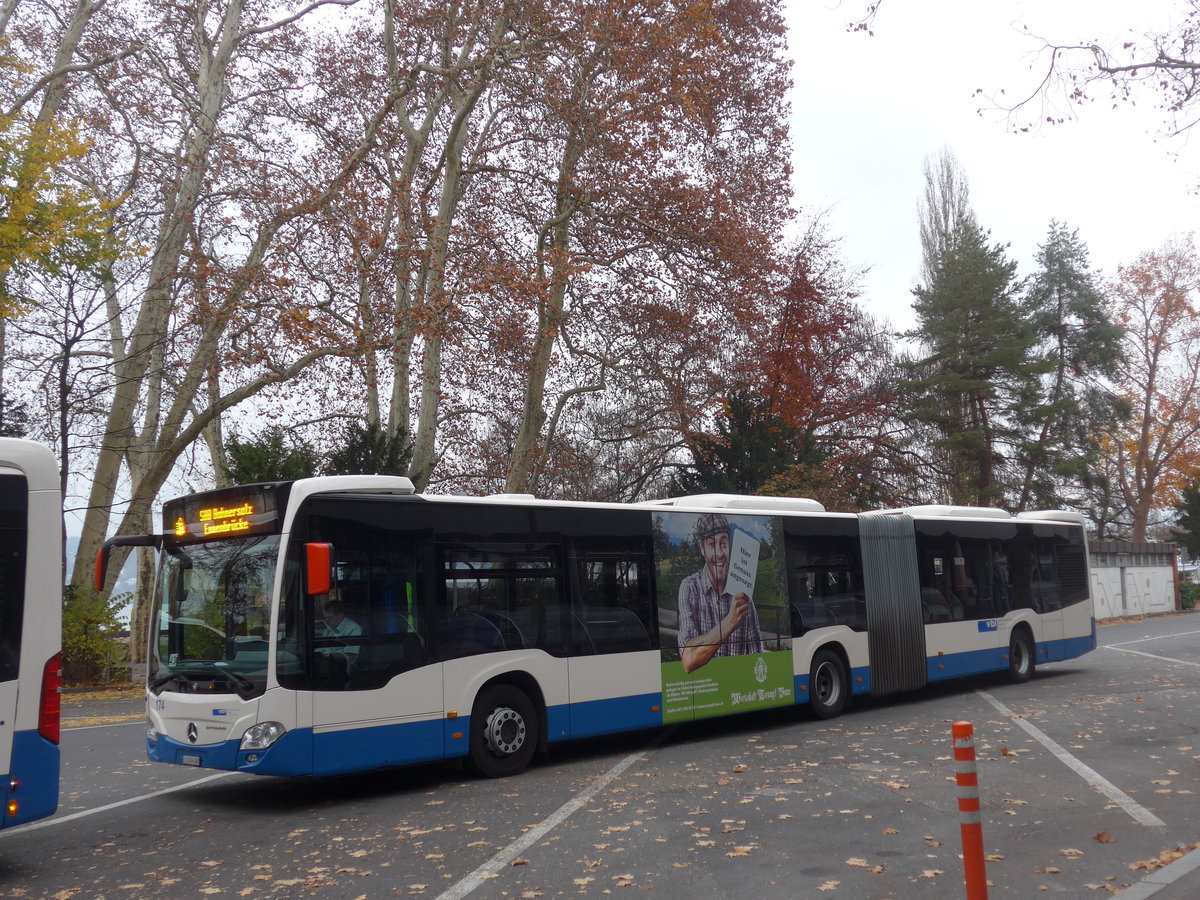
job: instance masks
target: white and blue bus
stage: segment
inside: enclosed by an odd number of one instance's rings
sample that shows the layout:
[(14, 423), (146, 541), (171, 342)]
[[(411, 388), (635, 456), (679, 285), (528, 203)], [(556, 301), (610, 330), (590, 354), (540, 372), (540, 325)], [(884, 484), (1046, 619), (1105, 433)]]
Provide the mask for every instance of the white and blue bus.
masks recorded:
[(149, 648), (147, 747), (151, 759), (168, 763), (279, 775), (324, 775), (461, 757), (486, 776), (514, 775), (550, 743), (752, 710), (807, 704), (820, 717), (836, 716), (854, 695), (888, 695), (961, 675), (999, 671), (1025, 681), (1040, 663), (1076, 657), (1096, 647), (1084, 524), (1076, 512), (1013, 515), (994, 509), (923, 507), (856, 515), (829, 513), (810, 500), (708, 494), (633, 505), (554, 502), (518, 495), (471, 498), (417, 495), (404, 477), (341, 476), (218, 490), (166, 502), (163, 534), (118, 538), (106, 545), (156, 546), (160, 551)]
[(0, 778), (3, 784), (4, 810), (0, 828), (11, 827), (50, 815), (57, 809), (60, 761), (59, 745), (61, 664), (62, 554), (61, 496), (57, 463), (49, 449), (25, 440), (0, 438)]

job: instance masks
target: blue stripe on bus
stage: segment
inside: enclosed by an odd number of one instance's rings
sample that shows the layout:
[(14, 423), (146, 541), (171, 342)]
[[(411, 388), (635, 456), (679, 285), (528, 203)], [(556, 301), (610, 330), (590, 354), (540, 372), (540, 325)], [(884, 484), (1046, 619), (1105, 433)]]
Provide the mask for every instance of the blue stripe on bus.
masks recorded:
[(1094, 629), (1092, 634), (1083, 636), (1046, 642), (1044, 646), (1045, 652), (1044, 658), (1039, 654), (1039, 661), (1057, 661), (1076, 658), (1094, 650), (1096, 646), (1096, 639)]
[[(0, 809), (0, 828), (12, 827), (54, 814), (58, 805), (60, 757), (60, 748), (33, 730), (15, 732), (12, 741), (10, 772), (0, 777), (3, 787), (3, 805)], [(19, 804), (15, 816), (7, 816), (8, 803), (14, 800)], [(14, 791), (11, 786), (14, 779), (19, 784)]]
[[(152, 761), (206, 768), (288, 776), (312, 774), (312, 729), (297, 729), (287, 733), (265, 751), (239, 751), (240, 739), (231, 740), (216, 744), (199, 746), (181, 743), (159, 733), (154, 740), (147, 738), (147, 755)], [(246, 758), (251, 755), (257, 755), (256, 761), (251, 762)]]
[(313, 775), (329, 775), (439, 760), (448, 755), (450, 736), (447, 732), (448, 726), (465, 735), (460, 742), (465, 749), (470, 719), (466, 717), (455, 720), (428, 720), (317, 733), (312, 738)]
[(569, 714), (570, 732), (564, 738), (576, 739), (591, 736), (658, 727), (663, 724), (662, 693), (648, 693), (639, 695), (583, 702), (555, 708)]
[(927, 681), (932, 682), (988, 672), (1002, 671), (1008, 668), (1008, 646), (1003, 646), (974, 651), (927, 657)]
[[(928, 680), (932, 682), (970, 675), (1003, 671), (1008, 668), (1008, 647), (998, 647), (928, 658)], [(1039, 664), (1076, 658), (1095, 649), (1095, 638), (1090, 635), (1041, 642), (1036, 645), (1036, 660)]]

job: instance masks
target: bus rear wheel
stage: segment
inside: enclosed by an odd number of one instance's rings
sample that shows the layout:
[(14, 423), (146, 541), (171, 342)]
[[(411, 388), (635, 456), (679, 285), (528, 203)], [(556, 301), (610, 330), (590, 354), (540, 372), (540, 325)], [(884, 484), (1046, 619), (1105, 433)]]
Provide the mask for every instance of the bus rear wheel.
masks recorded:
[(839, 655), (832, 650), (822, 649), (814, 656), (810, 671), (809, 686), (810, 704), (814, 712), (819, 718), (826, 719), (835, 717), (845, 710), (849, 696), (849, 681), (845, 664)]
[(1028, 681), (1034, 674), (1036, 660), (1032, 639), (1028, 631), (1022, 628), (1014, 631), (1010, 639), (1008, 672), (1010, 680), (1019, 683)]
[(512, 685), (500, 684), (485, 689), (479, 696), (473, 708), (470, 726), (470, 760), (474, 769), (486, 777), (504, 777), (517, 774), (526, 768), (535, 753), (538, 743), (538, 719), (534, 704), (524, 692)]

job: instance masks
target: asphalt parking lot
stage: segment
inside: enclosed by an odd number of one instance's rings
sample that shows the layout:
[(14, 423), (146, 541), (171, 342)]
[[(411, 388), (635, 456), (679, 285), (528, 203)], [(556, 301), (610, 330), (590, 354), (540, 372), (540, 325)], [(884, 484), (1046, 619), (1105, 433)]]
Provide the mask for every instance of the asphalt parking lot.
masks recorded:
[(483, 781), (444, 765), (326, 779), (274, 779), (156, 765), (145, 761), (140, 699), (65, 695), (62, 803), (57, 817), (0, 836), (0, 894), (27, 897), (299, 896), (539, 897), (608, 895), (629, 889), (665, 897), (893, 897), (965, 897), (950, 727), (958, 718), (972, 721), (976, 735), (986, 865), (990, 897), (1114, 894), (1170, 900), (1200, 896), (1200, 809), (1195, 802), (1200, 744), (1200, 616), (1182, 615), (1102, 626), (1101, 649), (1078, 660), (1044, 667), (1028, 685), (985, 677), (933, 687), (905, 697), (860, 701), (843, 717), (825, 722), (797, 713), (747, 716), (564, 746), (516, 778)]

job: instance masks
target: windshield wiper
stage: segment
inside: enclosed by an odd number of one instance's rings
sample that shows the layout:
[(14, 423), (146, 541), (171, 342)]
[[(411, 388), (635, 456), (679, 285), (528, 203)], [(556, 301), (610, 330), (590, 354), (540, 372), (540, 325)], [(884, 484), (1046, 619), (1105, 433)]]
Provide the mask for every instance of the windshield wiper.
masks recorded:
[(251, 692), (255, 691), (255, 686), (253, 682), (233, 670), (219, 664), (213, 664), (212, 668), (232, 679), (246, 691)]
[(190, 681), (195, 680), (193, 672), (202, 672), (208, 675), (216, 674), (226, 678), (236, 685), (235, 692), (244, 699), (248, 699), (256, 693), (256, 687), (254, 683), (240, 674), (215, 662), (201, 661), (189, 661), (180, 665), (179, 669), (157, 678), (150, 682), (149, 686), (150, 690), (156, 690), (176, 680)]
[(155, 691), (175, 680), (183, 678), (182, 673), (170, 672), (168, 674), (160, 676), (151, 681), (148, 686), (151, 691)]

